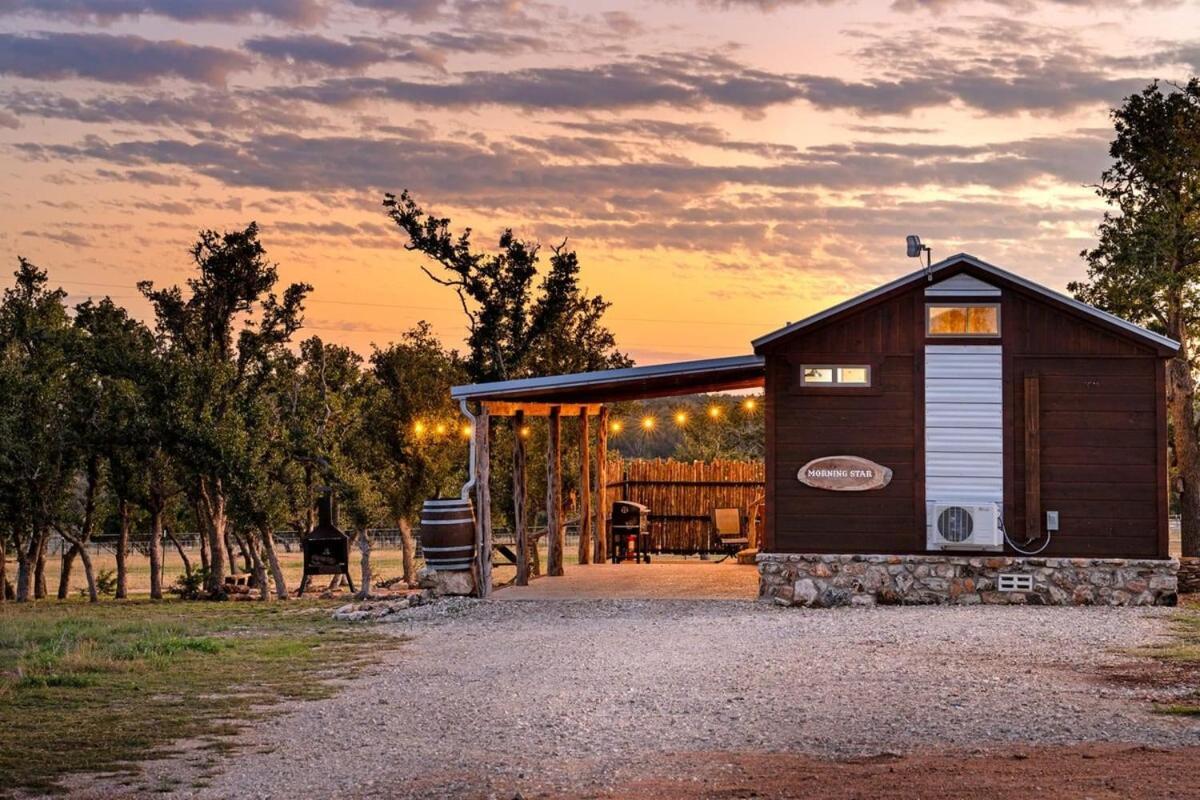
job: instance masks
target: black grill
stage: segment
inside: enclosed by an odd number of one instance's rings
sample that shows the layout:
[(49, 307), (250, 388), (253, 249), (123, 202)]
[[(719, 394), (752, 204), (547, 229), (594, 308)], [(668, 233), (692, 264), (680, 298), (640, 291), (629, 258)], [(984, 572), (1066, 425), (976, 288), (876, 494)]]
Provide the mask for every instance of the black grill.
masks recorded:
[(649, 527), (650, 508), (630, 501), (615, 501), (612, 507), (611, 520), (611, 558), (614, 564), (624, 560), (634, 560), (639, 563), (650, 563), (650, 538)]

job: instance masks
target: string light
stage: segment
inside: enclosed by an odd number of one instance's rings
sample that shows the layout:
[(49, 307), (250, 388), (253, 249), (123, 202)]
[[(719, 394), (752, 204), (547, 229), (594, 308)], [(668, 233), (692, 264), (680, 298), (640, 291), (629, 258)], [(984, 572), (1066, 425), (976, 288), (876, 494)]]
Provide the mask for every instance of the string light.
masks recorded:
[(678, 425), (682, 426), (686, 424), (688, 420), (688, 416), (686, 412), (680, 411), (675, 414), (675, 421)]
[(531, 428), (528, 426), (524, 426), (519, 429), (519, 434), (521, 438), (528, 438), (531, 434)]
[(464, 438), (470, 438), (473, 432), (472, 426), (468, 425), (464, 425), (461, 429), (461, 433)]
[(415, 434), (419, 435), (423, 435), (426, 431), (426, 426), (424, 422), (420, 421), (416, 421), (413, 427)]
[(655, 426), (655, 418), (648, 416), (642, 419), (641, 425), (644, 430), (648, 431), (652, 431)]
[(743, 407), (746, 411), (751, 412), (755, 410), (757, 406), (757, 401), (752, 397), (746, 398), (743, 402)]
[(447, 426), (443, 423), (438, 423), (435, 427), (435, 432), (438, 436), (443, 435), (447, 432)]
[(613, 420), (610, 425), (610, 429), (611, 433), (615, 434), (619, 434), (623, 429), (623, 423), (618, 420)]
[(713, 405), (708, 408), (708, 413), (709, 417), (715, 420), (720, 417), (722, 412), (720, 407), (716, 405)]

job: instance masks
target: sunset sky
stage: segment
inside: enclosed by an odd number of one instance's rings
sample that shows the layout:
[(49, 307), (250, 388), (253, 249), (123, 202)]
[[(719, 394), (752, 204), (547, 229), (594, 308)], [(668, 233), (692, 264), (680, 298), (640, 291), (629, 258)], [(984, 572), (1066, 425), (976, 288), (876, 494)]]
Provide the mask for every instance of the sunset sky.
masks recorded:
[(256, 220), (284, 279), (313, 283), (308, 329), (364, 352), (426, 318), (449, 344), (460, 344), (464, 325), (453, 297), (426, 278), (379, 206), (383, 193), (408, 188), (425, 207), (475, 229), (479, 246), (491, 246), (505, 225), (548, 244), (568, 238), (581, 257), (585, 285), (614, 303), (609, 318), (621, 344), (640, 364), (745, 353), (750, 339), (917, 267), (904, 256), (904, 234), (920, 233), (938, 258), (963, 250), (1060, 289), (1084, 271), (1077, 253), (1090, 244), (1102, 209), (1089, 187), (1107, 163), (1110, 107), (1154, 78), (1178, 82), (1200, 72), (1200, 2), (889, 0), (689, 0), (561, 2), (506, 0), (0, 0), (0, 251), (10, 272), (20, 254), (36, 261), (77, 300), (108, 294), (145, 317), (135, 281), (180, 282), (189, 272), (187, 249), (200, 228), (232, 228)]

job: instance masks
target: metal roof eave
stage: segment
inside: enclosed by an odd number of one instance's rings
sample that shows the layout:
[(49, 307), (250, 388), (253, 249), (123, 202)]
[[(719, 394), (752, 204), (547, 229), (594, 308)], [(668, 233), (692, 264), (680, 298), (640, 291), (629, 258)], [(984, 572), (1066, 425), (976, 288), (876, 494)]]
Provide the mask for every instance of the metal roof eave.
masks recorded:
[(528, 395), (533, 392), (552, 390), (577, 390), (592, 387), (614, 387), (644, 381), (692, 376), (719, 376), (722, 372), (737, 373), (764, 368), (765, 361), (760, 355), (741, 356), (616, 369), (455, 386), (451, 390), (451, 397), (456, 400), (500, 400)]
[[(1180, 348), (1180, 343), (1121, 318), (983, 261), (967, 253), (958, 253), (936, 263), (928, 271), (932, 276), (955, 264), (964, 262), (1018, 285), (1032, 292), (1073, 308), (1087, 315), (1092, 316), (1161, 347), (1174, 351)], [(755, 349), (820, 322), (837, 314), (924, 278), (928, 270), (920, 269), (841, 303), (753, 340), (752, 345)]]

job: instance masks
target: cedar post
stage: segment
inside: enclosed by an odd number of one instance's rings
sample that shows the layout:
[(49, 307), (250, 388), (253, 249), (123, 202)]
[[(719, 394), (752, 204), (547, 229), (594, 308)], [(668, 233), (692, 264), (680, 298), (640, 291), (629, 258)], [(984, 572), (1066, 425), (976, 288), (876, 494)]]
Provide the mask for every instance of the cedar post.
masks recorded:
[(1040, 537), (1042, 532), (1041, 519), (1040, 450), (1040, 410), (1039, 379), (1037, 375), (1026, 375), (1024, 379), (1024, 438), (1025, 472), (1025, 532), (1026, 542), (1030, 542)]
[(608, 535), (606, 522), (607, 446), (608, 439), (609, 411), (608, 406), (601, 406), (598, 417), (596, 459), (595, 499), (594, 508), (595, 517), (594, 532), (594, 563), (601, 564), (607, 560), (608, 548)]
[(587, 406), (581, 406), (579, 414), (581, 479), (580, 484), (579, 531), (578, 560), (580, 564), (585, 565), (591, 563), (591, 521), (591, 493), (590, 434), (588, 410)]
[(554, 406), (549, 410), (547, 440), (547, 480), (546, 491), (548, 555), (547, 574), (551, 576), (563, 576), (563, 554), (565, 543), (562, 521), (562, 495), (560, 442), (561, 434), (561, 406)]
[(474, 444), (476, 449), (476, 484), (477, 544), (478, 552), (477, 557), (479, 585), (477, 593), (481, 597), (488, 597), (492, 588), (492, 524), (489, 481), (490, 477), (490, 416), (485, 406), (475, 418), (473, 433)]
[(526, 523), (527, 488), (526, 483), (526, 452), (524, 435), (525, 419), (523, 410), (517, 410), (511, 420), (513, 442), (512, 461), (513, 495), (513, 508), (514, 512), (513, 523), (517, 552), (516, 585), (527, 585), (529, 578), (529, 546)]

